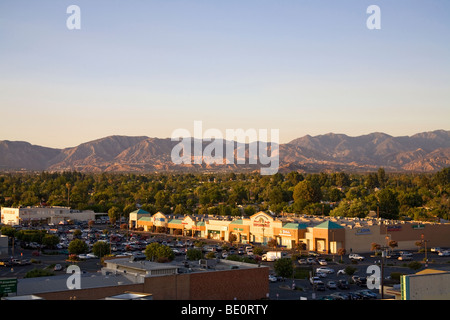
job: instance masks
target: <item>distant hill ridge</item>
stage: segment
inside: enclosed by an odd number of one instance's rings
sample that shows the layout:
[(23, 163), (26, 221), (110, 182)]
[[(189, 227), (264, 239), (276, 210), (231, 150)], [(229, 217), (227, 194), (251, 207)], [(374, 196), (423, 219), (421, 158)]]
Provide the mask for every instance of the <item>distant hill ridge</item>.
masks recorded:
[[(381, 167), (391, 171), (431, 172), (450, 166), (450, 131), (436, 130), (437, 131), (424, 132), (409, 136), (392, 136), (379, 132), (353, 137), (343, 134), (330, 133), (316, 136), (307, 135), (284, 144), (280, 144), (280, 173), (294, 170), (308, 172), (331, 171), (371, 171)], [(75, 147), (60, 149), (43, 147), (20, 141), (0, 141), (0, 170), (60, 171), (105, 172), (140, 172), (189, 171), (256, 170), (259, 165), (175, 165), (171, 160), (171, 149), (179, 143), (168, 138), (152, 138), (144, 136), (122, 136), (114, 135), (80, 144)]]

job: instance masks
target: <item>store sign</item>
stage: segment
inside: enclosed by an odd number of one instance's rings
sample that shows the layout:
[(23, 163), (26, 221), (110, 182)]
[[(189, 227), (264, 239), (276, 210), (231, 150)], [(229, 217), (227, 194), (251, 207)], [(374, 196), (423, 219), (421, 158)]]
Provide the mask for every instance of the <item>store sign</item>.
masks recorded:
[(401, 226), (388, 226), (387, 229), (387, 231), (399, 231), (401, 230)]
[(368, 228), (360, 228), (362, 229), (358, 229), (355, 234), (358, 235), (366, 235), (371, 234), (371, 230)]
[(11, 278), (9, 279), (0, 279), (0, 294), (15, 293), (17, 292), (17, 279), (13, 279)]
[(285, 230), (281, 229), (279, 235), (282, 236), (292, 236), (291, 232), (289, 230)]
[(425, 225), (421, 224), (417, 225), (412, 225), (412, 228), (417, 230), (420, 229), (424, 229), (425, 227)]
[(253, 226), (258, 227), (270, 227), (270, 221), (266, 218), (263, 216), (261, 216), (254, 219)]

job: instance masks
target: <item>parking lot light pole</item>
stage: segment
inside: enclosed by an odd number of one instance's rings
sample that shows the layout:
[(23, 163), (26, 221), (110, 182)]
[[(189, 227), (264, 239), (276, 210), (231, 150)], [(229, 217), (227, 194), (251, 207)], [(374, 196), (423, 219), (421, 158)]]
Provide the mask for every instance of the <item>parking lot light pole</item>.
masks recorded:
[(380, 281), (381, 287), (381, 298), (383, 301), (384, 297), (384, 266), (385, 250), (382, 251), (381, 268), (381, 277)]

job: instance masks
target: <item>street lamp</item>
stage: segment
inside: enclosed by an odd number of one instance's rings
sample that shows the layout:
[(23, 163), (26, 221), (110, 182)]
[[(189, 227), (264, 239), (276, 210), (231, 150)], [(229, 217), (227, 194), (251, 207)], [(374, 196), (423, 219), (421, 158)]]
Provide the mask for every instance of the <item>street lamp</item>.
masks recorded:
[(381, 247), (380, 249), (382, 250), (381, 265), (381, 275), (380, 279), (381, 291), (381, 299), (384, 299), (384, 261), (386, 254), (387, 247)]

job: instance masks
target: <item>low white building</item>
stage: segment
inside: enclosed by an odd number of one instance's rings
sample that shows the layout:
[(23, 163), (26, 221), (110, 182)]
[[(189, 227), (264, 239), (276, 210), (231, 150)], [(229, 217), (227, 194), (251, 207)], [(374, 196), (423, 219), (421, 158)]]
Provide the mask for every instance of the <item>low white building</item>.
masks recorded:
[(91, 210), (76, 210), (66, 207), (23, 207), (15, 208), (1, 207), (1, 223), (9, 225), (31, 224), (38, 223), (44, 223), (48, 224), (50, 223), (57, 224), (69, 221), (84, 221), (95, 220), (96, 213)]

